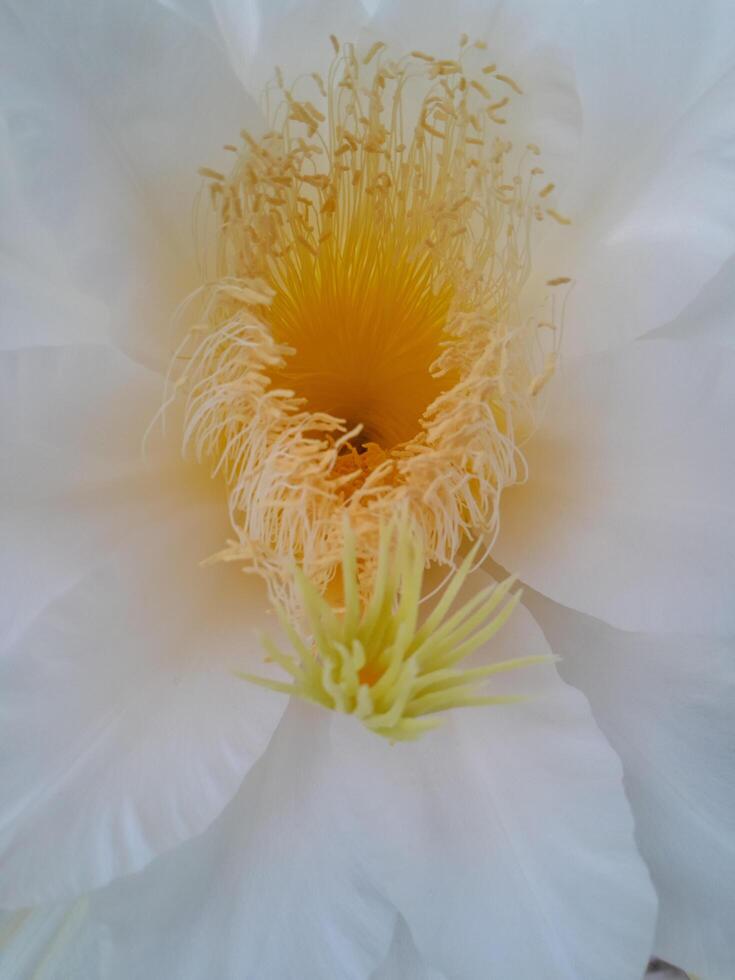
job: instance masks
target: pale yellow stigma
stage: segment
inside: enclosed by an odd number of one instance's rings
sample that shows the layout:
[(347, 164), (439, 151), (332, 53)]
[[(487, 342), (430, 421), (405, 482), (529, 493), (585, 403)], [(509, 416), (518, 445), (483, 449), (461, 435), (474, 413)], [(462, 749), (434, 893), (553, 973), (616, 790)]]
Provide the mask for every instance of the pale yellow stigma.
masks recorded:
[(425, 558), (419, 537), (394, 523), (382, 529), (372, 590), (361, 600), (361, 577), (354, 533), (346, 527), (342, 565), (343, 608), (338, 611), (299, 568), (293, 571), (307, 620), (310, 639), (298, 635), (285, 608), (275, 608), (294, 651), (287, 655), (268, 637), (262, 638), (270, 659), (290, 674), (290, 682), (281, 682), (245, 673), (238, 675), (256, 684), (299, 697), (335, 711), (355, 716), (370, 730), (391, 740), (413, 740), (442, 722), (436, 715), (455, 708), (510, 703), (522, 698), (482, 693), (480, 686), (495, 674), (550, 660), (546, 656), (528, 656), (467, 668), (460, 665), (498, 632), (518, 604), (521, 592), (510, 593), (514, 578), (482, 590), (453, 613), (452, 607), (477, 555), (475, 548), (444, 587), (432, 611), (419, 623)]

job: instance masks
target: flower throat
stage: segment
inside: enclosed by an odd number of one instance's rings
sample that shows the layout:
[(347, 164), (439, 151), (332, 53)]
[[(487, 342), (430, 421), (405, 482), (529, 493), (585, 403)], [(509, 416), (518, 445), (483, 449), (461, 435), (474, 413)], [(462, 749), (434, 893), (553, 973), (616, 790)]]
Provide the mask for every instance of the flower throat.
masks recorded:
[(395, 60), (381, 42), (362, 53), (332, 37), (334, 56), (326, 78), (314, 72), (289, 88), (279, 70), (263, 96), (269, 129), (258, 139), (245, 130), (229, 176), (204, 168), (218, 225), (215, 281), (204, 290), (201, 317), (178, 352), (176, 385), (187, 391), (186, 447), (226, 478), (234, 539), (221, 554), (263, 575), (272, 591), (285, 605), (296, 601), (291, 570), (295, 559), (322, 594), (340, 569), (346, 516), (354, 532), (358, 567), (373, 568), (381, 529), (402, 508), (419, 536), (426, 561), (452, 564), (463, 539), (491, 540), (497, 530), (499, 493), (525, 475), (518, 439), (532, 429), (537, 395), (554, 364), (553, 314), (522, 318), (518, 302), (529, 270), (531, 225), (546, 218), (566, 221), (546, 203), (552, 184), (542, 184), (537, 145), (516, 148), (504, 137), (505, 113), (521, 87), (486, 61), (485, 46), (462, 37), (457, 59), (442, 59), (417, 51)]

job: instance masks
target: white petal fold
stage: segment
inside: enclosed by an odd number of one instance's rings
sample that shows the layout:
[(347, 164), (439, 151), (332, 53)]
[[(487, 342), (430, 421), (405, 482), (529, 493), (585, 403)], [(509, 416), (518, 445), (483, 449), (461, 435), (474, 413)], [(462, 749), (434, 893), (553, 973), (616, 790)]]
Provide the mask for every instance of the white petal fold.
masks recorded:
[[(551, 980), (641, 980), (652, 942), (656, 905), (648, 874), (633, 841), (633, 824), (623, 791), (619, 762), (597, 730), (583, 696), (561, 681), (552, 664), (501, 675), (494, 692), (528, 695), (527, 703), (459, 712), (442, 728), (414, 745), (386, 744), (351, 718), (334, 716), (314, 707), (293, 703), (263, 757), (223, 815), (204, 834), (156, 860), (140, 874), (117, 882), (91, 897), (88, 921), (69, 948), (78, 956), (80, 980), (95, 977), (103, 961), (111, 980), (140, 976), (192, 980), (208, 973), (222, 980), (317, 977), (323, 980), (366, 979), (397, 960), (422, 980), (541, 976)], [(548, 650), (542, 634), (522, 607), (484, 657), (499, 659)], [(473, 589), (488, 580), (478, 574)]]
[(457, 0), (446, 2), (438, 0), (383, 0), (375, 8), (370, 24), (370, 31), (403, 53), (413, 50), (421, 50), (433, 55), (442, 50), (440, 57), (449, 57), (448, 50), (454, 57), (459, 42), (461, 17)]
[(253, 627), (264, 624), (266, 604), (262, 589), (231, 566), (201, 566), (221, 546), (228, 532), (224, 489), (166, 452), (151, 451), (147, 460), (141, 458), (141, 436), (160, 399), (158, 378), (118, 353), (104, 348), (44, 348), (2, 355), (1, 467), (0, 488), (3, 504), (0, 780), (4, 789), (0, 816), (0, 906), (15, 907), (74, 895), (144, 866), (154, 856), (204, 829), (220, 812), (267, 743), (283, 709), (283, 700), (267, 691), (248, 688), (232, 674), (259, 650)]
[(422, 959), (416, 948), (404, 919), (399, 917), (388, 954), (384, 963), (371, 975), (370, 980), (446, 980), (445, 975), (427, 966)]
[[(365, 851), (358, 845), (349, 812), (340, 807), (340, 794), (330, 769), (329, 716), (298, 703), (291, 706), (264, 756), (231, 804), (204, 834), (156, 860), (144, 872), (126, 878), (91, 896), (83, 923), (56, 958), (58, 973), (80, 980), (148, 978), (159, 980), (198, 980), (210, 976), (222, 980), (299, 980), (308, 976), (324, 980), (364, 980), (385, 957), (394, 932), (396, 912), (370, 885)], [(37, 922), (58, 915), (57, 909), (43, 910), (26, 927), (41, 932)], [(29, 940), (37, 958), (43, 953), (42, 938), (35, 943)], [(21, 949), (25, 938), (21, 929), (15, 947)]]
[(232, 165), (223, 144), (237, 142), (240, 128), (260, 116), (230, 68), (219, 43), (191, 21), (148, 0), (121, 3), (86, 0), (41, 0), (31, 3), (10, 1), (0, 11), (0, 126), (9, 171), (3, 175), (2, 195), (11, 199), (12, 209), (0, 256), (0, 275), (13, 275), (14, 299), (2, 329), (2, 346), (67, 342), (110, 335), (125, 349), (146, 362), (165, 366), (173, 348), (169, 321), (179, 302), (201, 282), (197, 251), (203, 242), (193, 232), (195, 196), (204, 183), (196, 171), (201, 165), (221, 169)]
[(676, 318), (656, 331), (652, 336), (710, 343), (735, 348), (735, 254), (724, 264), (714, 278), (705, 286), (692, 303), (687, 306)]
[[(620, 0), (613, 4), (598, 0), (575, 4), (575, 15), (569, 40), (575, 51), (575, 70), (584, 110), (585, 138), (581, 151), (579, 179), (572, 196), (581, 206), (594, 197), (604, 199), (605, 191), (642, 150), (660, 142), (691, 109), (702, 103), (726, 73), (735, 66), (735, 11), (729, 0), (648, 0), (643, 6), (636, 0)], [(549, 3), (550, 17), (556, 5)]]
[(99, 341), (104, 339), (108, 314), (104, 305), (79, 292), (69, 282), (61, 252), (37, 217), (22, 191), (22, 181), (12, 154), (12, 143), (8, 119), (0, 113), (0, 212), (3, 216), (0, 232), (0, 293), (2, 300), (0, 311), (0, 351), (25, 346)]
[(553, 382), (547, 414), (526, 448), (530, 474), (526, 484), (505, 492), (501, 504), (501, 531), (494, 557), (539, 591), (564, 604), (599, 617), (620, 628), (728, 634), (735, 628), (735, 605), (732, 600), (735, 564), (735, 456), (732, 451), (732, 421), (735, 411), (735, 357), (731, 351), (674, 341), (651, 339), (608, 354), (577, 359), (562, 366)]
[(735, 70), (731, 72), (673, 128), (659, 147), (646, 153), (626, 179), (621, 176), (609, 190), (601, 215), (578, 215), (580, 234), (575, 239), (567, 273), (577, 281), (569, 303), (567, 352), (572, 354), (611, 347), (646, 333), (676, 316), (714, 275), (735, 247), (735, 136), (729, 115), (735, 95)]
[(577, 168), (561, 195), (561, 209), (573, 218), (566, 255), (563, 240), (552, 247), (576, 283), (568, 305), (565, 345), (568, 354), (606, 349), (646, 333), (676, 317), (716, 273), (735, 248), (735, 130), (732, 125), (732, 106), (735, 95), (735, 7), (727, 0), (684, 0), (680, 2), (623, 0), (619, 4), (593, 3), (583, 5), (574, 20), (575, 68), (584, 123)]
[(281, 68), (289, 85), (304, 73), (325, 72), (334, 54), (330, 39), (332, 34), (340, 41), (355, 41), (369, 14), (358, 0), (246, 0), (211, 0), (222, 36), (229, 52), (233, 67), (254, 98), (259, 99), (266, 84), (274, 79), (276, 65)]
[[(499, 675), (490, 692), (527, 696), (523, 704), (455, 712), (448, 724), (414, 745), (398, 748), (383, 744), (347, 721), (337, 718), (334, 767), (378, 889), (391, 900), (405, 920), (424, 964), (455, 980), (492, 976), (543, 976), (551, 980), (639, 980), (648, 958), (656, 904), (648, 875), (634, 845), (631, 817), (623, 794), (618, 760), (600, 736), (583, 699), (560, 680), (552, 664)], [(528, 613), (520, 607), (478, 659), (495, 660), (549, 651), (544, 638)], [(475, 591), (485, 578), (479, 573), (470, 586)]]
[(624, 633), (530, 592), (525, 599), (556, 653), (561, 656), (560, 673), (587, 695), (598, 723), (623, 761), (626, 789), (634, 813), (637, 840), (650, 869), (660, 901), (655, 951), (661, 958), (708, 980), (729, 980), (735, 960), (735, 937), (732, 930), (733, 888), (735, 872), (735, 641), (694, 636)]

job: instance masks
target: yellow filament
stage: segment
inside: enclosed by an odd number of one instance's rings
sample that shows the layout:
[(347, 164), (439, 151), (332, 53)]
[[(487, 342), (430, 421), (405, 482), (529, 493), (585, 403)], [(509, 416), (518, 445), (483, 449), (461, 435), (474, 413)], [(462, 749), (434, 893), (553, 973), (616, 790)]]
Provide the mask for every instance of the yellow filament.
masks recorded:
[(440, 355), (453, 290), (447, 284), (435, 292), (432, 283), (432, 257), (426, 250), (419, 259), (410, 255), (411, 240), (400, 226), (390, 228), (390, 234), (376, 235), (368, 216), (356, 215), (343, 243), (330, 239), (321, 246), (315, 259), (304, 256), (299, 267), (285, 259), (280, 265), (278, 287), (271, 306), (262, 312), (276, 340), (294, 350), (283, 366), (270, 372), (273, 386), (291, 389), (304, 399), (307, 409), (344, 419), (349, 431), (360, 425), (359, 446), (372, 442), (387, 450), (411, 440), (420, 430), (420, 420), (431, 403), (449, 386), (446, 380), (431, 373), (432, 366)]

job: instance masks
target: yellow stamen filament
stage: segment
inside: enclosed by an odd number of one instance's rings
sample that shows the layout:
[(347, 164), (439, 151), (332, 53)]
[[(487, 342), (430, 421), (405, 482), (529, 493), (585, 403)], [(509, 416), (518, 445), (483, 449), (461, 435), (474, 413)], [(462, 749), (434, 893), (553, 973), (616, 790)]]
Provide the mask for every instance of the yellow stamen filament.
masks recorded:
[(526, 477), (520, 446), (535, 426), (536, 397), (553, 368), (559, 332), (539, 329), (555, 321), (553, 300), (533, 312), (522, 308), (521, 295), (530, 269), (532, 225), (548, 216), (563, 224), (567, 219), (545, 206), (527, 155), (541, 152), (534, 143), (517, 150), (498, 134), (502, 120), (494, 112), (512, 100), (489, 88), (499, 81), (519, 93), (518, 83), (480, 61), (482, 44), (462, 44), (456, 60), (418, 52), (393, 61), (385, 45), (376, 42), (359, 57), (354, 46), (331, 38), (335, 57), (326, 79), (314, 72), (289, 89), (280, 72), (265, 94), (268, 131), (258, 139), (243, 130), (243, 146), (229, 176), (204, 168), (219, 226), (215, 276), (202, 291), (197, 318), (173, 360), (171, 392), (183, 389), (186, 397), (185, 448), (226, 478), (234, 537), (219, 556), (265, 575), (273, 597), (293, 607), (292, 558), (323, 594), (340, 567), (345, 514), (353, 527), (361, 566), (373, 570), (380, 529), (404, 506), (421, 539), (427, 562), (451, 563), (464, 539), (492, 541), (498, 529), (498, 506), (502, 490)]
[(551, 660), (549, 656), (527, 656), (467, 668), (461, 664), (498, 632), (517, 606), (521, 592), (511, 593), (514, 577), (480, 591), (457, 610), (451, 611), (477, 552), (474, 548), (445, 586), (435, 606), (421, 624), (419, 618), (425, 555), (416, 535), (394, 523), (381, 531), (372, 591), (361, 601), (361, 579), (355, 536), (346, 528), (342, 562), (343, 610), (337, 611), (301, 569), (294, 571), (312, 639), (306, 640), (295, 631), (287, 611), (277, 606), (276, 612), (293, 649), (287, 654), (267, 635), (262, 639), (270, 661), (279, 665), (290, 677), (289, 681), (276, 681), (248, 673), (237, 675), (258, 685), (302, 698), (332, 710), (355, 716), (371, 731), (392, 741), (414, 739), (442, 723), (436, 715), (454, 708), (514, 703), (522, 697), (482, 693), (481, 686), (494, 675)]

